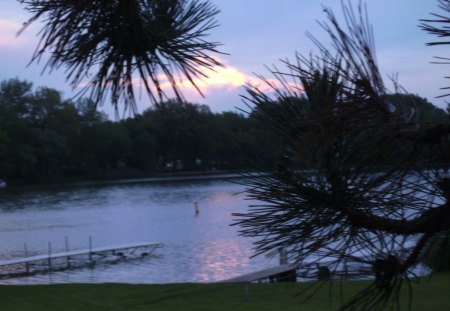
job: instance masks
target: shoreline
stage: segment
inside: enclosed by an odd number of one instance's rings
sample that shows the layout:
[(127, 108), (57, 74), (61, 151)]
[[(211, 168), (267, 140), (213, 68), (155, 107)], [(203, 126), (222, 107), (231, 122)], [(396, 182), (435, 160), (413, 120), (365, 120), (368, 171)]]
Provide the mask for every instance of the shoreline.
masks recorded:
[(206, 171), (192, 171), (170, 172), (163, 172), (145, 176), (117, 177), (93, 178), (82, 180), (70, 180), (48, 181), (49, 182), (42, 181), (26, 183), (14, 183), (2, 189), (6, 190), (9, 189), (15, 190), (26, 189), (33, 189), (63, 187), (72, 187), (95, 186), (118, 184), (144, 183), (161, 182), (184, 181), (194, 180), (231, 179), (243, 178), (250, 176), (258, 176), (262, 173), (244, 170), (210, 170)]

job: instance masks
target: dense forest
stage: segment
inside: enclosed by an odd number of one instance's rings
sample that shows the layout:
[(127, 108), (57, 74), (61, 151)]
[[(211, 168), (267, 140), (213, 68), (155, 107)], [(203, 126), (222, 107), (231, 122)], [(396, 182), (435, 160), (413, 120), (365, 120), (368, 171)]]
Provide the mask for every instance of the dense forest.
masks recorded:
[[(256, 170), (273, 167), (279, 158), (284, 144), (269, 125), (259, 121), (259, 111), (255, 110), (247, 114), (231, 112), (213, 113), (208, 106), (173, 100), (166, 101), (131, 118), (113, 122), (109, 120), (105, 114), (98, 112), (95, 103), (88, 99), (81, 99), (76, 102), (63, 99), (60, 91), (46, 87), (33, 88), (32, 83), (15, 78), (0, 83), (0, 177), (12, 182), (31, 182), (104, 178), (150, 176), (159, 172), (190, 171), (235, 170), (249, 169)], [(399, 113), (411, 113), (419, 108), (421, 122), (439, 119), (447, 121), (447, 113), (415, 95), (391, 95), (390, 101)], [(304, 99), (294, 98), (287, 102), (268, 102), (264, 109), (281, 109), (289, 111), (288, 118), (304, 117), (306, 104)], [(401, 106), (396, 102), (409, 102), (407, 106)]]
[(28, 182), (120, 177), (149, 176), (157, 172), (212, 170), (233, 170), (265, 167), (276, 161), (280, 148), (279, 141), (252, 114), (246, 115), (233, 112), (212, 113), (208, 106), (171, 100), (162, 103), (130, 118), (114, 122), (109, 120), (106, 115), (97, 111), (95, 103), (88, 99), (80, 99), (76, 103), (62, 98), (61, 92), (47, 87), (41, 87), (34, 89), (32, 83), (16, 79), (10, 79), (0, 83), (0, 177), (12, 182), (16, 181)]

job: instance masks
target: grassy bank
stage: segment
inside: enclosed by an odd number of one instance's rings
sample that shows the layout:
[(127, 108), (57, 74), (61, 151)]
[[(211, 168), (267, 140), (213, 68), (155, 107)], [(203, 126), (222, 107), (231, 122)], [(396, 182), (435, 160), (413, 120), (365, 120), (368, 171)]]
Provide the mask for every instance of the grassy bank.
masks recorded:
[[(311, 284), (253, 284), (249, 286), (249, 301), (246, 301), (246, 289), (244, 285), (236, 284), (181, 284), (147, 285), (112, 284), (87, 285), (79, 284), (26, 286), (0, 286), (0, 310), (10, 311), (31, 310), (80, 310), (84, 311), (93, 310), (230, 310), (281, 310), (285, 311), (294, 310), (311, 310), (318, 311), (335, 309), (340, 300), (339, 283), (335, 283), (331, 295), (334, 304), (330, 305), (330, 285), (323, 286), (314, 297), (301, 306), (301, 302), (305, 295), (297, 296), (301, 291), (305, 290)], [(413, 310), (435, 311), (450, 310), (450, 274), (441, 274), (429, 279), (422, 279), (420, 284), (414, 284)], [(343, 293), (346, 298), (368, 284), (362, 281), (345, 282)], [(406, 303), (406, 288), (402, 300)]]

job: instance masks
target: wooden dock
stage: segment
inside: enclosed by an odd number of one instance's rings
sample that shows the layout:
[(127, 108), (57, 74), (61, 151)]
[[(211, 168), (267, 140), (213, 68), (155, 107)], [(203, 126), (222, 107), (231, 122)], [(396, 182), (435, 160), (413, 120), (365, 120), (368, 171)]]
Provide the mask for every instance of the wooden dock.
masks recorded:
[(50, 246), (48, 254), (38, 255), (5, 260), (0, 261), (1, 276), (12, 277), (19, 275), (24, 275), (55, 270), (59, 271), (84, 266), (95, 266), (96, 263), (109, 262), (116, 262), (122, 259), (131, 258), (144, 257), (152, 253), (155, 249), (163, 247), (163, 243), (147, 242), (142, 242), (105, 247), (100, 247), (68, 251), (55, 253), (51, 253), (51, 248)]
[(236, 277), (221, 281), (221, 282), (234, 283), (242, 283), (267, 282), (273, 283), (276, 282), (296, 282), (296, 273), (298, 266), (297, 264), (284, 264), (278, 266), (254, 272)]

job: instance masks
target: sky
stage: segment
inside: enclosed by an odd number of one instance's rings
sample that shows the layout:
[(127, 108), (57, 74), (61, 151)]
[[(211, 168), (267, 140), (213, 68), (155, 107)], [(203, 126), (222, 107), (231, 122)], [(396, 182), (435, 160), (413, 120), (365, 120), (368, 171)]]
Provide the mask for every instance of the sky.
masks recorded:
[[(322, 6), (331, 7), (338, 17), (342, 16), (340, 0), (210, 0), (221, 12), (217, 15), (218, 27), (210, 31), (209, 40), (222, 42), (221, 51), (229, 54), (217, 56), (226, 65), (215, 73), (209, 73), (210, 77), (199, 84), (205, 96), (198, 95), (192, 87), (185, 87), (183, 91), (187, 101), (208, 105), (213, 112), (232, 111), (239, 109), (248, 109), (240, 97), (246, 93), (242, 86), (248, 83), (256, 85), (261, 83), (256, 75), (262, 75), (270, 78), (270, 73), (265, 67), (274, 65), (283, 68), (280, 60), (289, 59), (293, 60), (296, 53), (306, 55), (317, 50), (305, 34), (309, 32), (327, 46), (329, 39), (317, 22), (327, 20)], [(447, 75), (445, 65), (430, 64), (434, 56), (447, 56), (443, 47), (427, 47), (425, 43), (435, 39), (418, 28), (419, 19), (430, 17), (430, 12), (439, 12), (437, 0), (366, 0), (370, 22), (373, 27), (379, 67), (388, 87), (392, 89), (388, 76), (398, 75), (398, 82), (409, 92), (426, 98), (435, 105), (443, 108), (447, 105), (444, 99), (436, 99), (442, 92), (439, 87), (445, 87), (447, 82), (443, 77)], [(45, 61), (28, 65), (38, 41), (39, 23), (35, 23), (18, 37), (17, 32), (21, 29), (22, 23), (29, 18), (29, 14), (16, 0), (0, 0), (0, 81), (16, 77), (33, 82), (34, 87), (47, 86), (62, 91), (65, 98), (69, 98), (76, 93), (65, 79), (64, 69), (42, 73)], [(151, 106), (144, 94), (138, 102), (138, 108), (141, 112)], [(100, 109), (113, 118), (113, 108), (106, 102)], [(360, 0), (350, 1), (356, 5)]]

